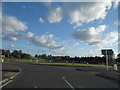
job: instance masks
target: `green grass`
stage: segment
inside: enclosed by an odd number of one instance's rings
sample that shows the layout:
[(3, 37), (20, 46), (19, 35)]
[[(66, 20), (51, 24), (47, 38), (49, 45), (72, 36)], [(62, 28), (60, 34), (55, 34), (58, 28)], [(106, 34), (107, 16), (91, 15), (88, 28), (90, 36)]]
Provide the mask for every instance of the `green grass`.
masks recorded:
[[(22, 59), (11, 58), (7, 59), (9, 58), (4, 58), (4, 61), (7, 62), (17, 62), (15, 61), (24, 62), (30, 62), (30, 61), (31, 60), (31, 64), (32, 63), (36, 64), (49, 65), (59, 65), (64, 66), (62, 65), (67, 66), (86, 66), (99, 67), (106, 67), (106, 65), (90, 64), (86, 64), (74, 63), (48, 63), (44, 61), (46, 60), (42, 59), (36, 59), (32, 60), (33, 59)], [(38, 60), (38, 63), (35, 61)]]
[(85, 64), (73, 63), (38, 63), (36, 64), (49, 65), (59, 65), (72, 66), (86, 66), (99, 67), (106, 67), (106, 65), (102, 65), (94, 64)]
[(4, 62), (18, 62), (16, 61), (21, 62), (30, 62), (30, 61), (31, 60), (32, 63), (33, 61), (35, 64), (36, 60), (38, 60), (38, 62), (44, 62), (46, 60), (42, 59), (35, 59), (34, 60), (32, 59), (22, 59), (10, 58), (4, 58)]

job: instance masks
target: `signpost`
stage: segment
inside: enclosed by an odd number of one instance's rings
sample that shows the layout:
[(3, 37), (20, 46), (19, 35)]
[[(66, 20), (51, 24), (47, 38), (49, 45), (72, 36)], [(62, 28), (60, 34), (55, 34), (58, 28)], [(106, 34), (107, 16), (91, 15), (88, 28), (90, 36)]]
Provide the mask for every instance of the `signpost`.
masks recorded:
[(105, 55), (106, 57), (106, 68), (108, 71), (108, 55), (113, 55), (114, 53), (112, 49), (103, 49), (102, 51), (101, 49), (102, 55)]
[(108, 58), (107, 49), (106, 51), (106, 66), (108, 72)]

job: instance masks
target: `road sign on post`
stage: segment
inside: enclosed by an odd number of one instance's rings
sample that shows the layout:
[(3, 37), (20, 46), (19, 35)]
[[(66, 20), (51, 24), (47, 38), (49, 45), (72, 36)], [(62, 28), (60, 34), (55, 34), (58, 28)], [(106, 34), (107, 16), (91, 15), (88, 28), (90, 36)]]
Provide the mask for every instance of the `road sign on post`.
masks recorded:
[(105, 55), (106, 57), (106, 67), (108, 71), (108, 55), (113, 55), (114, 53), (112, 49), (103, 49), (102, 51), (101, 49), (102, 55)]

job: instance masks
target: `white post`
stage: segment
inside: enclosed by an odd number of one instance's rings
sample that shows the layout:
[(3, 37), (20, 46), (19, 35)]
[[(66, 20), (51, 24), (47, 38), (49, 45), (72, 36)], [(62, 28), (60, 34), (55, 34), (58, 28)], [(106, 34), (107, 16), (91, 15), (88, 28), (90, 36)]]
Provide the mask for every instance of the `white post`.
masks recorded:
[(108, 71), (108, 60), (107, 49), (106, 51), (106, 67)]

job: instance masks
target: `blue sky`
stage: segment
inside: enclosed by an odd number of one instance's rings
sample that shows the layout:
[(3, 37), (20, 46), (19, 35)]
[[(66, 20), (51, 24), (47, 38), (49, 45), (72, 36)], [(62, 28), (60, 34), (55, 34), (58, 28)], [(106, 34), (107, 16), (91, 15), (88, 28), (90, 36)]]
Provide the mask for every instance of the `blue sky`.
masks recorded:
[(3, 11), (2, 14), (2, 18), (3, 28), (2, 27), (3, 34), (2, 32), (3, 45), (2, 45), (4, 49), (8, 49), (13, 50), (15, 49), (22, 50), (25, 52), (32, 54), (30, 55), (46, 53), (45, 54), (59, 55), (80, 56), (96, 56), (94, 55), (100, 56), (101, 54), (100, 50), (104, 48), (112, 48), (115, 52), (116, 55), (118, 51), (118, 46), (117, 42), (118, 38), (118, 32), (117, 28), (118, 26), (117, 5), (116, 3), (108, 2), (101, 2), (103, 3), (97, 2), (81, 2), (77, 3), (71, 2), (72, 3), (64, 2), (8, 2), (10, 3), (4, 2), (2, 7)]

